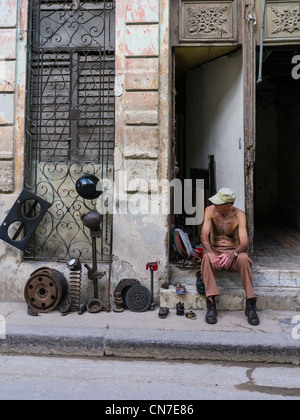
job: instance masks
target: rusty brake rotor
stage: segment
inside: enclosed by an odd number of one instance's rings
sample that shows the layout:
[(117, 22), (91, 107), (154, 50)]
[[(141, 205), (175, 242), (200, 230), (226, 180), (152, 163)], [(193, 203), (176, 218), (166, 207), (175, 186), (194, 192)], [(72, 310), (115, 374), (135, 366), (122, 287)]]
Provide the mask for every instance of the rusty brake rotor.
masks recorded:
[(56, 270), (46, 269), (37, 270), (32, 274), (25, 287), (24, 292), (24, 297), (27, 304), (31, 309), (43, 313), (49, 312), (57, 307), (66, 294), (68, 289), (68, 285), (64, 276)]

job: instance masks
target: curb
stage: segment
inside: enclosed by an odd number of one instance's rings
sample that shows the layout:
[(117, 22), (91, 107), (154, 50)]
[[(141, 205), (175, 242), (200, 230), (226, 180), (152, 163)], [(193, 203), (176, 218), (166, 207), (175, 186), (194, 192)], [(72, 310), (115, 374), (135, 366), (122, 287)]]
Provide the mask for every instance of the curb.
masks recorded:
[(5, 339), (0, 340), (0, 353), (7, 354), (57, 356), (137, 358), (143, 358), (161, 360), (247, 362), (284, 363), (300, 364), (300, 340), (293, 340), (290, 334), (285, 333), (235, 332), (207, 332), (181, 331), (179, 336), (177, 331), (108, 328), (63, 328), (27, 327), (9, 326)]

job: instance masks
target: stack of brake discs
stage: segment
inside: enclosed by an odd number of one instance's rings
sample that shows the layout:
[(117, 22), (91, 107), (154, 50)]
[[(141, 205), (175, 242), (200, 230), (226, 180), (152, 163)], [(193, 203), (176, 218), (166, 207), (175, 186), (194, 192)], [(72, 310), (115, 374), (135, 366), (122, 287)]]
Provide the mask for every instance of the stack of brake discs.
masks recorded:
[(67, 295), (68, 289), (68, 284), (63, 274), (56, 270), (45, 267), (42, 267), (32, 273), (25, 286), (24, 293), (24, 297), (29, 309), (33, 312), (42, 313), (47, 313), (55, 309), (61, 302), (63, 298)]
[(128, 309), (134, 312), (143, 312), (148, 309), (151, 302), (151, 295), (149, 291), (146, 287), (142, 286), (138, 280), (134, 279), (122, 279), (119, 283), (115, 290), (115, 298), (117, 293), (120, 293), (122, 298), (123, 303), (123, 307)]

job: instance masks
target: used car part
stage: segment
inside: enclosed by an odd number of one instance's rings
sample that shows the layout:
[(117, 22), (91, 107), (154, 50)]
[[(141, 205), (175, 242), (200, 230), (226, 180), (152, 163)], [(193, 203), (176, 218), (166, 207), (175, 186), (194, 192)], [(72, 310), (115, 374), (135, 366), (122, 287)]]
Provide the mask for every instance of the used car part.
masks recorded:
[(83, 304), (82, 304), (79, 309), (78, 311), (78, 315), (82, 315), (83, 313), (87, 311), (87, 304), (89, 302), (87, 302)]
[(63, 274), (54, 269), (45, 268), (41, 268), (32, 273), (25, 286), (24, 293), (24, 297), (27, 304), (32, 310), (42, 313), (47, 313), (57, 308), (63, 298), (67, 295), (68, 289), (68, 284)]
[(72, 307), (73, 303), (73, 300), (71, 296), (69, 295), (68, 294), (61, 302), (60, 307), (59, 309), (62, 314), (62, 315), (66, 315), (71, 312)]
[(79, 310), (81, 293), (82, 271), (82, 267), (79, 259), (72, 259), (66, 264), (70, 271), (69, 276), (69, 281), (70, 295), (72, 298), (72, 303), (71, 312), (75, 312)]
[(140, 282), (136, 279), (127, 278), (120, 280), (120, 281), (115, 289), (114, 294), (115, 298), (116, 297), (118, 292), (120, 292), (122, 297), (123, 303), (123, 307), (126, 308), (127, 308), (126, 301), (125, 302), (126, 295), (128, 291), (132, 286), (136, 285), (140, 285)]
[(149, 290), (145, 287), (141, 285), (135, 285), (137, 286), (132, 286), (128, 291), (126, 295), (126, 302), (128, 309), (129, 309), (134, 312), (143, 312), (149, 309), (149, 306), (151, 302), (151, 295)]
[(76, 190), (77, 192), (82, 198), (92, 200), (98, 198), (102, 193), (101, 185), (99, 185), (99, 180), (95, 175), (87, 174), (88, 175), (84, 175), (77, 180), (76, 185)]
[(120, 313), (124, 311), (122, 295), (121, 292), (117, 292), (115, 296), (115, 305), (114, 312)]
[(150, 269), (151, 277), (151, 303), (149, 309), (150, 310), (155, 310), (154, 293), (154, 276), (153, 272), (158, 270), (158, 263), (156, 262), (148, 262), (146, 266), (146, 270)]
[[(99, 299), (98, 285), (98, 281), (107, 273), (105, 271), (103, 272), (98, 271), (97, 264), (97, 241), (96, 243), (97, 238), (101, 238), (102, 231), (101, 230), (101, 225), (103, 218), (103, 216), (95, 210), (91, 210), (90, 212), (86, 214), (81, 216), (81, 220), (86, 227), (90, 229), (90, 234), (92, 241), (92, 257), (93, 263), (92, 267), (88, 264), (83, 265), (88, 269), (88, 278), (93, 282), (94, 290), (94, 299), (101, 303), (101, 310), (103, 305)], [(90, 305), (91, 301), (88, 304), (88, 311)]]
[(101, 311), (103, 306), (101, 300), (97, 299), (93, 299), (89, 301), (87, 305), (87, 311), (91, 313), (97, 313)]
[(24, 189), (19, 196), (11, 209), (0, 227), (0, 239), (1, 239), (9, 244), (22, 251), (25, 249), (32, 236), (43, 218), (46, 212), (52, 205), (45, 200), (30, 192)]

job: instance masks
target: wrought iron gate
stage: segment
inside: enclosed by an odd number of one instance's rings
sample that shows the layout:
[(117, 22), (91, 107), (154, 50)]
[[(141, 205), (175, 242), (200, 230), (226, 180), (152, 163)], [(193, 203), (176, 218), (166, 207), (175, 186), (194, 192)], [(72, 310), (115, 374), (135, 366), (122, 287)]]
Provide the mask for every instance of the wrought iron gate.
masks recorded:
[[(24, 254), (24, 258), (62, 261), (75, 257), (91, 260), (90, 238), (81, 221), (80, 216), (97, 206), (96, 200), (85, 200), (78, 196), (75, 186), (76, 182), (82, 175), (93, 174), (101, 180), (107, 178), (113, 180), (114, 124), (114, 84), (115, 0), (30, 0), (30, 9), (31, 23), (29, 29), (26, 131), (25, 188), (41, 196), (52, 204)], [(98, 259), (104, 261), (108, 259), (109, 253), (111, 215), (107, 213), (103, 219), (101, 246)], [(102, 197), (106, 206), (113, 197), (107, 182), (107, 189)]]

